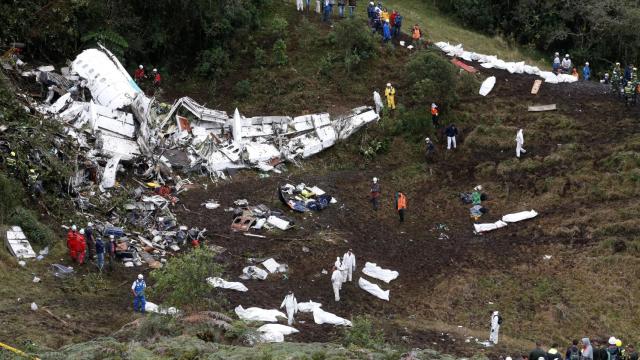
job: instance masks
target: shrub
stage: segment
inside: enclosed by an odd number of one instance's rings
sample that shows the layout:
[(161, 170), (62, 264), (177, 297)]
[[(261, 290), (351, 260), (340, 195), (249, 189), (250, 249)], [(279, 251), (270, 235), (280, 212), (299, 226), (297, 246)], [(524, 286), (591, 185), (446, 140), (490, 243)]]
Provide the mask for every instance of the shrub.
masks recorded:
[(356, 69), (360, 63), (376, 57), (378, 53), (378, 44), (366, 26), (360, 21), (352, 19), (348, 19), (340, 22), (336, 25), (335, 32), (335, 42), (342, 54), (344, 54), (343, 59), (343, 63), (347, 72), (351, 72)]
[(262, 68), (263, 67), (268, 63), (267, 55), (265, 50), (259, 47), (254, 50), (254, 62), (255, 66)]
[(243, 98), (248, 97), (251, 93), (251, 83), (249, 80), (245, 79), (236, 83), (233, 90), (234, 96), (241, 98)]
[(164, 267), (151, 273), (152, 278), (155, 280), (155, 284), (150, 288), (150, 293), (155, 296), (162, 297), (165, 305), (181, 308), (195, 308), (200, 305), (211, 306), (213, 305), (218, 306), (216, 300), (211, 298), (211, 287), (206, 281), (206, 277), (218, 276), (222, 273), (223, 267), (214, 261), (215, 253), (205, 248), (198, 248), (185, 255), (171, 259)]
[(415, 53), (405, 67), (405, 72), (407, 75), (407, 81), (410, 85), (409, 92), (411, 98), (415, 103), (424, 104), (434, 102), (438, 103), (441, 108), (448, 108), (457, 103), (458, 97), (456, 94), (456, 71), (453, 65), (437, 53), (430, 51), (420, 51)]
[(273, 60), (274, 64), (279, 66), (286, 65), (288, 62), (287, 50), (285, 41), (283, 39), (279, 39), (274, 43), (272, 52)]
[(374, 329), (372, 321), (369, 317), (361, 316), (357, 316), (352, 323), (353, 326), (345, 331), (343, 341), (344, 346), (354, 345), (359, 346), (364, 348), (377, 349), (381, 348), (384, 344), (384, 337), (382, 332)]
[(277, 16), (272, 19), (270, 26), (270, 29), (273, 35), (278, 38), (284, 38), (286, 37), (288, 32), (287, 33), (288, 22), (284, 18)]
[(24, 192), (20, 183), (15, 180), (10, 179), (3, 174), (0, 174), (0, 223), (4, 223), (5, 218), (10, 215), (11, 212), (20, 205), (22, 200), (24, 197)]
[(199, 64), (196, 70), (200, 76), (214, 78), (214, 79), (222, 77), (228, 72), (228, 68), (230, 65), (229, 54), (225, 50), (220, 47), (215, 47), (211, 49), (205, 50), (200, 54), (198, 63)]
[(17, 207), (9, 219), (10, 225), (16, 225), (21, 227), (25, 235), (32, 244), (36, 244), (44, 247), (55, 243), (56, 236), (53, 231), (39, 221), (35, 213), (22, 207)]

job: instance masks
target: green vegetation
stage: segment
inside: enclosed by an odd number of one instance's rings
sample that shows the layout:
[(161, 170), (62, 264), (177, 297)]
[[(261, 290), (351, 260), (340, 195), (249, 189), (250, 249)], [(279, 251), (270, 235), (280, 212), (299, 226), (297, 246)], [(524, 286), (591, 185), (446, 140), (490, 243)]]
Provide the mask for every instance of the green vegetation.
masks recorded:
[(221, 275), (223, 269), (221, 265), (215, 262), (215, 253), (205, 248), (201, 247), (181, 256), (172, 259), (162, 268), (151, 273), (155, 282), (149, 293), (163, 299), (162, 303), (167, 306), (173, 306), (183, 309), (197, 309), (205, 306), (209, 309), (218, 310), (220, 299), (211, 295), (214, 289), (204, 280), (209, 277)]

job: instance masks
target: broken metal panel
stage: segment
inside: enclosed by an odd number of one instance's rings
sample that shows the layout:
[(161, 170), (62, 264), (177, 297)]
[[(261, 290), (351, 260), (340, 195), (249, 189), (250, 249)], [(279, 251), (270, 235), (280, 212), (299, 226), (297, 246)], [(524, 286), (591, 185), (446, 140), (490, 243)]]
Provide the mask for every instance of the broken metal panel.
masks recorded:
[(106, 189), (111, 188), (115, 186), (117, 169), (118, 169), (118, 165), (120, 161), (120, 156), (116, 155), (108, 161), (105, 167), (101, 183), (102, 188)]
[(7, 248), (13, 256), (21, 259), (28, 258), (35, 258), (36, 254), (23, 232), (20, 226), (13, 226), (6, 232), (6, 239), (5, 243)]
[(338, 118), (334, 123), (334, 127), (338, 133), (338, 138), (342, 140), (347, 138), (357, 131), (363, 126), (369, 123), (374, 122), (379, 120), (379, 116), (372, 108), (365, 106), (352, 109), (351, 114)]
[(116, 136), (101, 132), (99, 132), (97, 136), (96, 147), (101, 153), (107, 156), (113, 156), (120, 155), (122, 160), (130, 160), (140, 155), (140, 150), (138, 144), (134, 141), (121, 138)]
[(93, 49), (89, 49), (84, 51), (78, 55), (71, 65), (72, 71), (76, 72), (79, 76), (87, 80), (87, 86), (91, 92), (93, 99), (99, 104), (107, 107), (111, 109), (119, 109), (131, 104), (136, 95), (142, 91), (138, 87), (116, 58), (107, 50), (103, 48), (103, 50)]
[(278, 158), (281, 156), (280, 152), (274, 145), (265, 143), (249, 143), (245, 145), (245, 151), (247, 155), (247, 160), (253, 164), (264, 161), (268, 161), (274, 158)]

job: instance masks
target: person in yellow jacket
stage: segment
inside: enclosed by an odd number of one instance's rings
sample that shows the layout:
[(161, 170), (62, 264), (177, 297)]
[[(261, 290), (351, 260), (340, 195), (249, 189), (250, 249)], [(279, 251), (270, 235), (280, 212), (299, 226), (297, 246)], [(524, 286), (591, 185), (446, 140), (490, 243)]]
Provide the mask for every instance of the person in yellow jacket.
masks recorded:
[(395, 105), (395, 96), (396, 92), (395, 88), (390, 84), (392, 83), (387, 83), (387, 86), (385, 90), (385, 96), (387, 100), (388, 108), (391, 110), (395, 110), (396, 106)]
[(382, 22), (386, 22), (386, 21), (390, 20), (390, 14), (387, 9), (388, 8), (384, 8), (381, 13), (381, 16)]

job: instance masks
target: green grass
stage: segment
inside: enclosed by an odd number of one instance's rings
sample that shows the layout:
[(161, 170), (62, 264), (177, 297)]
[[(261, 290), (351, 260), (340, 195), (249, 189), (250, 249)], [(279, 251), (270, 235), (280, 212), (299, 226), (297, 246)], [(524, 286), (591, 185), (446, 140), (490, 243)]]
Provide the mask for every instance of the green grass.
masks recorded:
[(501, 37), (497, 36), (492, 37), (470, 30), (459, 24), (453, 19), (439, 12), (432, 2), (424, 0), (399, 0), (390, 5), (390, 9), (398, 9), (404, 17), (404, 31), (409, 32), (412, 25), (418, 23), (425, 32), (428, 39), (433, 42), (446, 41), (454, 44), (461, 43), (466, 50), (472, 51), (489, 55), (496, 55), (503, 60), (522, 61), (539, 66), (548, 65), (542, 56), (532, 51), (512, 44)]

